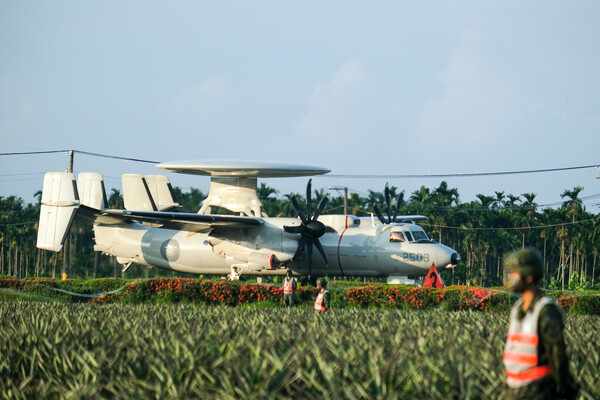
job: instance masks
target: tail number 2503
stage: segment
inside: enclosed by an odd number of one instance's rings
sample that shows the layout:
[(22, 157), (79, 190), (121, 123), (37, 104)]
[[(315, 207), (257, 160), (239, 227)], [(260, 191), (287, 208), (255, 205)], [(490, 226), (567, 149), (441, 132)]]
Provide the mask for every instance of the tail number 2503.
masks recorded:
[(404, 261), (421, 262), (429, 262), (430, 258), (428, 253), (423, 254), (417, 253), (402, 253), (402, 257)]

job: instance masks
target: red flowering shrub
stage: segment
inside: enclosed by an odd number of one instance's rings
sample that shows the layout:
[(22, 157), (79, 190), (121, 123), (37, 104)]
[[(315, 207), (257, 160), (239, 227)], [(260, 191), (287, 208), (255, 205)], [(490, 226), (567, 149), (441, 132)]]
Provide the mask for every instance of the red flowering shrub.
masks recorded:
[(415, 309), (426, 308), (435, 305), (437, 300), (438, 296), (435, 289), (424, 287), (414, 287), (406, 292), (403, 297), (404, 297), (404, 301), (405, 307)]
[[(221, 280), (204, 280), (185, 278), (158, 278), (133, 282), (122, 279), (103, 278), (85, 281), (77, 280), (55, 280), (48, 278), (41, 278), (20, 280), (10, 277), (0, 277), (0, 288), (9, 288), (72, 302), (89, 301), (89, 296), (78, 296), (78, 294), (103, 294), (91, 300), (92, 304), (118, 303), (185, 303), (215, 305), (241, 306), (256, 304), (270, 305), (283, 303), (283, 287), (276, 285), (251, 284)], [(330, 287), (333, 308), (359, 307), (364, 308), (396, 308), (419, 309), (438, 307), (448, 311), (468, 310), (485, 311), (508, 311), (517, 297), (507, 292), (493, 289), (485, 289), (468, 286), (453, 286), (442, 289), (435, 289), (410, 285), (388, 285), (381, 283), (364, 284), (356, 282), (336, 282)], [(567, 313), (600, 315), (600, 296), (595, 293), (578, 293), (576, 298), (557, 291), (547, 293), (556, 299), (559, 304)], [(317, 289), (311, 286), (300, 286), (295, 294), (297, 305), (312, 305), (317, 294)]]
[[(159, 303), (175, 303), (182, 302), (232, 306), (263, 302), (282, 303), (283, 299), (283, 288), (279, 286), (241, 283), (224, 281), (197, 280), (186, 278), (156, 278), (156, 279), (131, 283), (122, 291), (111, 297), (104, 297), (100, 302), (122, 301), (126, 303), (152, 302)], [(313, 287), (300, 287), (296, 293), (297, 299), (305, 301), (317, 295)]]
[(346, 293), (345, 299), (348, 303), (362, 307), (374, 307), (378, 308), (389, 301), (382, 284), (368, 284), (370, 285), (348, 290)]
[(472, 309), (473, 310), (483, 311), (487, 310), (489, 305), (489, 301), (494, 294), (498, 293), (500, 292), (496, 290), (473, 288), (462, 292), (462, 298), (461, 296), (462, 303), (460, 308)]
[(0, 288), (12, 288), (16, 289), (20, 287), (20, 283), (19, 279), (6, 277), (7, 278), (0, 278)]
[(562, 298), (558, 298), (557, 300), (559, 305), (566, 311), (575, 306), (578, 304), (578, 298), (576, 297), (564, 297)]
[(412, 285), (397, 285), (391, 286), (383, 284), (370, 284), (366, 286), (348, 290), (346, 293), (345, 299), (348, 303), (362, 307), (387, 308), (403, 308), (405, 307), (415, 309), (433, 306), (436, 302), (435, 297), (437, 290), (428, 288), (416, 287)]

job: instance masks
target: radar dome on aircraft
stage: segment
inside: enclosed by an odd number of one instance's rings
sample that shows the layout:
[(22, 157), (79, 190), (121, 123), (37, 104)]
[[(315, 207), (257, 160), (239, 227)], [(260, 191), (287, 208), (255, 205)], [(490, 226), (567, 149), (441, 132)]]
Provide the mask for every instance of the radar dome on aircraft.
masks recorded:
[(157, 165), (157, 168), (171, 172), (218, 177), (245, 177), (264, 178), (287, 177), (295, 177), (319, 175), (325, 174), (331, 171), (320, 167), (264, 161), (220, 160), (202, 161), (190, 160), (188, 161), (179, 161), (162, 163)]

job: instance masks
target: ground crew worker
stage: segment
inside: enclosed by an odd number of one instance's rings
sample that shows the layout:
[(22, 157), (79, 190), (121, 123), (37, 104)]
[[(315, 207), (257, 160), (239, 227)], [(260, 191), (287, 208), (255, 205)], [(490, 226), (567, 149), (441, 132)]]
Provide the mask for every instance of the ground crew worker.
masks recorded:
[(295, 300), (295, 292), (297, 288), (297, 284), (296, 279), (293, 278), (291, 270), (288, 270), (285, 278), (284, 279), (283, 295), (284, 297), (284, 305), (289, 307), (294, 306)]
[(330, 293), (327, 289), (327, 282), (324, 278), (320, 279), (317, 285), (319, 292), (314, 305), (315, 310), (322, 311), (328, 311), (330, 307), (330, 301), (331, 297)]
[(565, 324), (565, 317), (559, 305), (538, 287), (538, 283), (543, 276), (543, 263), (538, 250), (528, 248), (516, 251), (506, 256), (504, 265), (508, 273), (506, 285), (507, 289), (522, 296), (511, 309), (509, 330), (503, 358), (507, 375), (507, 387), (504, 391), (502, 399), (573, 399), (577, 395), (578, 387), (569, 371), (568, 360), (563, 332)]

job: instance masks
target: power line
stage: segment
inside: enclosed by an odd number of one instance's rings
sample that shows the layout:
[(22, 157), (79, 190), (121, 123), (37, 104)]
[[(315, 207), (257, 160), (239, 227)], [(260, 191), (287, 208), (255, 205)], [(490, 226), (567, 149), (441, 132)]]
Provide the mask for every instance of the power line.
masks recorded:
[(490, 231), (513, 230), (522, 230), (524, 229), (531, 230), (555, 227), (569, 225), (576, 225), (591, 222), (596, 222), (600, 221), (600, 217), (596, 217), (598, 218), (593, 218), (579, 221), (571, 222), (566, 222), (554, 224), (520, 227), (499, 227), (481, 228), (471, 227), (473, 228), (466, 227), (446, 226), (433, 224), (421, 223), (419, 224), (422, 225), (437, 228), (450, 229), (466, 231)]
[(158, 161), (147, 160), (132, 158), (124, 157), (94, 153), (82, 151), (78, 151), (74, 150), (76, 152), (82, 154), (99, 157), (115, 159), (138, 162), (156, 164), (161, 163)]
[(31, 155), (46, 154), (61, 153), (65, 153), (71, 150), (52, 150), (50, 151), (46, 151), (26, 152), (18, 152), (0, 153), (0, 156), (5, 156), (24, 155)]
[(597, 168), (599, 165), (587, 165), (583, 166), (577, 166), (558, 168), (527, 170), (492, 172), (463, 173), (447, 174), (390, 174), (386, 175), (374, 174), (328, 174), (317, 176), (316, 178), (330, 177), (331, 178), (348, 178), (371, 179), (375, 178), (398, 179), (421, 178), (439, 178), (462, 177), (490, 176), (499, 175), (504, 175), (527, 174), (534, 173), (557, 172), (562, 171), (582, 169)]
[(95, 153), (77, 150), (50, 150), (48, 151), (23, 152), (1, 153), (0, 152), (0, 156), (6, 156), (29, 155), (49, 154), (62, 153), (67, 153), (71, 151), (75, 153), (91, 156), (98, 157), (138, 162), (156, 164), (161, 162), (156, 161), (125, 157)]
[(10, 223), (0, 224), (0, 227), (20, 226), (29, 225), (33, 225), (37, 223), (39, 221), (35, 220), (37, 221), (22, 222), (18, 223)]
[[(350, 178), (367, 179), (380, 178), (397, 179), (420, 178), (439, 178), (462, 177), (490, 176), (540, 173), (555, 172), (573, 170), (595, 168), (600, 168), (598, 163), (593, 165), (574, 166), (568, 167), (543, 169), (489, 172), (464, 173), (434, 174), (328, 174), (316, 176), (316, 178)], [(47, 150), (49, 151), (20, 152), (0, 153), (0, 156), (31, 155), (65, 153), (72, 151), (80, 154), (98, 157), (138, 162), (156, 164), (161, 163), (158, 161), (141, 159), (96, 153), (78, 150)]]

